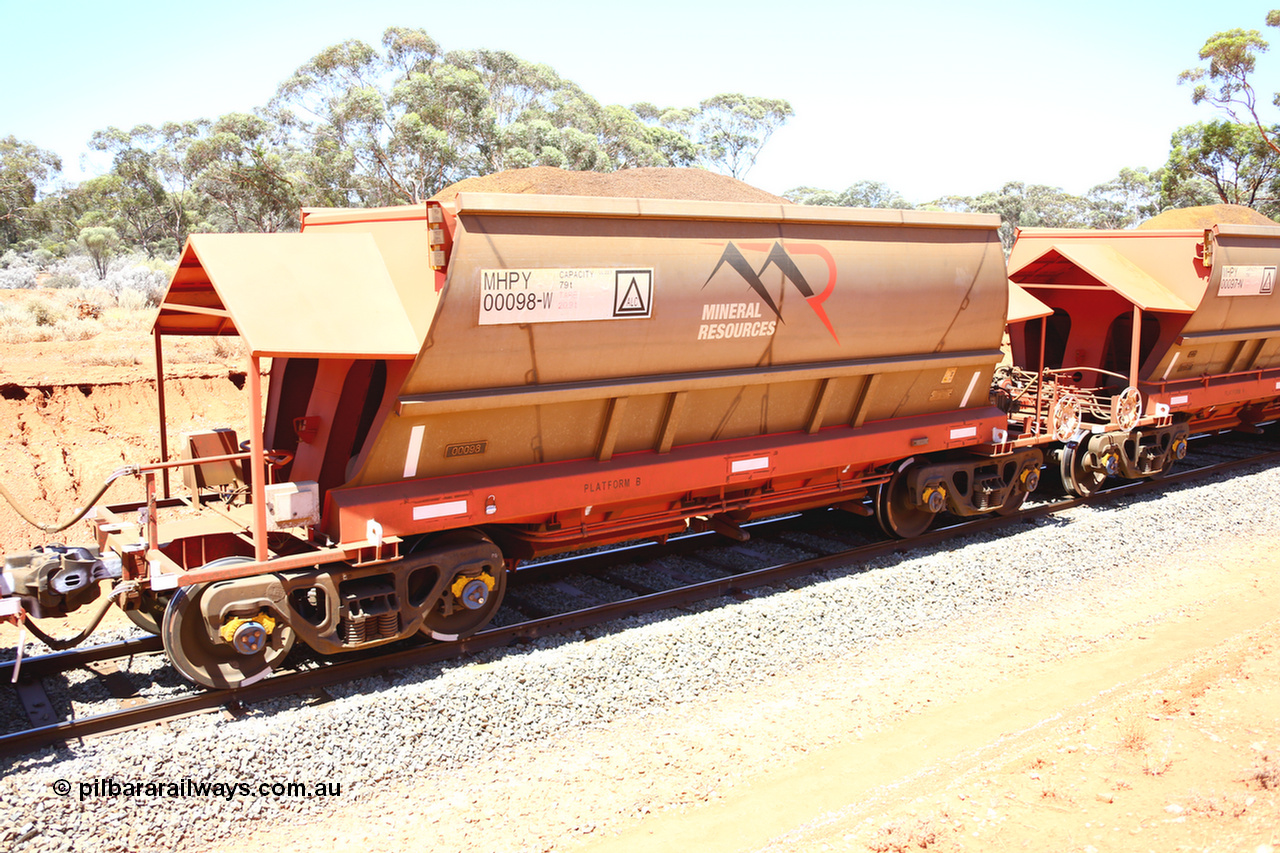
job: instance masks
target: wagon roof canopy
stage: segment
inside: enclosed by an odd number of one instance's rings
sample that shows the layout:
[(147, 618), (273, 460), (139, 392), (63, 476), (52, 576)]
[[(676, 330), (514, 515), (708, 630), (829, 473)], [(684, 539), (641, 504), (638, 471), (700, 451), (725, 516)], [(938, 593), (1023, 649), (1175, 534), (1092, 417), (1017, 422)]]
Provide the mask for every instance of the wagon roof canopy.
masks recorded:
[(1113, 290), (1143, 310), (1193, 314), (1195, 308), (1167, 287), (1113, 248), (1107, 245), (1055, 242), (1045, 247), (1041, 252), (1010, 268), (1009, 275), (1012, 280), (1024, 286), (1064, 284), (1080, 280), (1079, 270), (1105, 288)]
[(1007, 322), (1012, 323), (1025, 321), (1051, 315), (1054, 311), (1049, 306), (1012, 281), (1009, 281), (1009, 300)]
[(190, 237), (162, 303), (154, 326), (161, 334), (196, 335), (241, 335), (253, 356), (344, 356), (368, 358), (414, 358), (422, 345), (414, 332), (373, 237), (366, 233), (304, 233), (300, 234), (201, 234)]

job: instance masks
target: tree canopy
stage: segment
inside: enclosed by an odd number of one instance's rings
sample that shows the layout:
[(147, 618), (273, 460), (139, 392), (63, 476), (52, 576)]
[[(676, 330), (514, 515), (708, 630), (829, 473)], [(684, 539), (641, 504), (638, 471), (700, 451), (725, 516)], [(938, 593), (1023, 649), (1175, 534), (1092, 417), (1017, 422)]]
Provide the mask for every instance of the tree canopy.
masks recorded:
[[(1253, 124), (1262, 135), (1264, 141), (1278, 154), (1280, 149), (1274, 140), (1274, 130), (1260, 117), (1258, 95), (1250, 79), (1256, 69), (1257, 56), (1270, 48), (1259, 31), (1236, 28), (1216, 33), (1209, 38), (1199, 52), (1199, 59), (1209, 61), (1207, 66), (1185, 70), (1178, 76), (1178, 82), (1193, 84), (1192, 95), (1193, 103), (1207, 102), (1225, 111), (1236, 124)], [(1280, 26), (1280, 10), (1271, 10), (1266, 17), (1266, 24), (1271, 27)], [(1271, 98), (1272, 105), (1280, 106), (1280, 93)]]
[[(266, 105), (228, 115), (97, 131), (87, 145), (110, 158), (109, 168), (74, 185), (59, 181), (61, 160), (35, 143), (10, 136), (0, 140), (0, 256), (11, 246), (56, 256), (73, 252), (88, 256), (101, 276), (116, 254), (129, 248), (171, 258), (193, 231), (294, 231), (302, 206), (377, 206), (419, 202), (462, 178), (533, 165), (599, 172), (647, 166), (701, 167), (744, 179), (771, 138), (795, 113), (786, 100), (725, 92), (688, 105), (605, 104), (552, 68), (498, 49), (447, 50), (422, 29), (391, 26), (375, 46), (354, 39), (327, 46), (289, 75)], [(786, 194), (795, 203), (862, 207), (923, 208), (998, 213), (1006, 246), (1017, 228), (1032, 226), (1126, 228), (1171, 207), (1221, 202), (1249, 205), (1272, 217), (1280, 213), (1279, 98), (1258, 93), (1259, 59), (1270, 47), (1258, 30), (1234, 29), (1212, 34), (1198, 54), (1204, 65), (1181, 72), (1177, 82), (1192, 85), (1192, 101), (1216, 106), (1224, 116), (1173, 130), (1167, 162), (1155, 168), (1127, 168), (1080, 196), (1043, 184), (1013, 180), (975, 195), (946, 195), (916, 204), (882, 182), (862, 179), (841, 191), (799, 186)], [(1266, 15), (1266, 26), (1280, 26), (1280, 9)]]
[[(172, 256), (194, 230), (271, 232), (298, 228), (298, 211), (305, 206), (379, 206), (419, 202), (461, 178), (530, 165), (601, 171), (647, 166), (698, 166), (737, 175), (745, 175), (772, 134), (793, 114), (787, 101), (739, 94), (714, 95), (696, 106), (606, 105), (551, 68), (500, 50), (446, 50), (422, 29), (390, 27), (376, 46), (352, 39), (324, 48), (281, 83), (272, 99), (259, 109), (209, 118), (99, 130), (89, 142), (90, 149), (110, 156), (109, 170), (74, 185), (55, 185), (62, 164), (50, 153), (12, 136), (0, 142), (0, 250), (30, 238), (62, 252), (89, 247), (81, 236), (88, 229), (112, 229), (120, 245)], [(98, 231), (87, 231), (95, 245), (105, 245)]]

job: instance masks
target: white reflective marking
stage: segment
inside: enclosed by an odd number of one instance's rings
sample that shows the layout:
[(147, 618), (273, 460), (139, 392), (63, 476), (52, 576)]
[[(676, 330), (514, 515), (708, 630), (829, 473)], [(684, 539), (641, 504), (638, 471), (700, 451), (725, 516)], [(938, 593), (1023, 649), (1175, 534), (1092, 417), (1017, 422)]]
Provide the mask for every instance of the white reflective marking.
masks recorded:
[(0, 599), (0, 616), (13, 616), (17, 614), (21, 607), (21, 601), (15, 598), (10, 598), (6, 599)]
[(412, 427), (406, 458), (403, 478), (412, 478), (416, 475), (425, 427), (423, 424)]
[(972, 426), (970, 427), (952, 429), (950, 432), (950, 438), (953, 440), (962, 438), (977, 437), (977, 426)]
[[(1175, 354), (1169, 365), (1162, 376), (1162, 380), (1166, 379), (1181, 355), (1180, 351), (1175, 353)], [(1280, 388), (1280, 383), (1278, 383), (1276, 387)]]
[(1170, 401), (1170, 405), (1183, 405), (1188, 403), (1189, 399), (1189, 395), (1181, 395), (1179, 396), (1171, 397)]
[(153, 560), (149, 562), (149, 572), (150, 586), (152, 590), (164, 590), (175, 589), (179, 586), (179, 574), (166, 574), (161, 571), (161, 563), (157, 560)]
[(264, 679), (272, 673), (273, 669), (269, 666), (241, 681), (239, 687), (246, 687)]
[(972, 377), (959, 407), (962, 409), (966, 407), (972, 393), (979, 377), (979, 372), (975, 371)]
[(466, 500), (447, 502), (414, 507), (413, 520), (424, 520), (459, 515), (465, 515), (468, 511), (468, 505)]
[(761, 457), (752, 459), (735, 461), (731, 463), (731, 473), (737, 473), (767, 469), (769, 466), (769, 457)]

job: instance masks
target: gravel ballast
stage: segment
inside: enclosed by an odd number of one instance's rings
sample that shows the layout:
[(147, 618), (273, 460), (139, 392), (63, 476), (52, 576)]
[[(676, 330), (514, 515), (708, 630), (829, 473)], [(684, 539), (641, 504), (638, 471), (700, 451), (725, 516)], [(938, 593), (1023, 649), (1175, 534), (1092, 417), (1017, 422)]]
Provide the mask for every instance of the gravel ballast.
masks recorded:
[[(1280, 503), (1280, 478), (1274, 468), (1257, 467), (1197, 485), (1072, 509), (1004, 533), (971, 536), (959, 544), (915, 551), (817, 577), (798, 589), (761, 591), (750, 601), (722, 601), (685, 613), (665, 612), (618, 622), (608, 634), (589, 642), (573, 635), (398, 674), (393, 685), (380, 677), (328, 690), (334, 701), (313, 705), (296, 696), (265, 704), (239, 720), (211, 714), (4, 761), (0, 789), (0, 844), (18, 850), (167, 850), (240, 834), (249, 820), (265, 820), (280, 832), (332, 810), (335, 797), (296, 796), (271, 790), (272, 784), (341, 785), (340, 805), (351, 806), (402, 780), (433, 780), (446, 792), (450, 773), (488, 761), (517, 746), (559, 740), (719, 693), (757, 690), (801, 662), (856, 658), (869, 682), (893, 677), (894, 669), (874, 652), (880, 643), (1023, 606), (1028, 620), (1069, 603), (1104, 609), (1109, 595), (1162, 576), (1171, 556), (1212, 549), (1213, 542), (1246, 535), (1271, 536), (1280, 531), (1275, 515), (1258, 510)], [(130, 796), (111, 787), (149, 783), (160, 788)], [(993, 634), (1015, 627), (1004, 617), (983, 627)], [(197, 793), (195, 785), (231, 785), (230, 791)], [(991, 640), (989, 635), (973, 635), (974, 644)]]

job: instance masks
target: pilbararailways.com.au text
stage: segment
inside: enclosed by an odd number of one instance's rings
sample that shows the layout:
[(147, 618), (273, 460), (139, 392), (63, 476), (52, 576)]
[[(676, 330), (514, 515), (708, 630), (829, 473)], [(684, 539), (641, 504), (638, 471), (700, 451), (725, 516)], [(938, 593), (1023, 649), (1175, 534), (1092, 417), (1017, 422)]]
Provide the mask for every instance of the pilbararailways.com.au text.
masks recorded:
[[(334, 797), (342, 795), (342, 782), (326, 780), (315, 782), (277, 781), (260, 783), (228, 781), (212, 782), (187, 778), (177, 781), (146, 781), (133, 779), (118, 781), (114, 778), (99, 778), (91, 781), (79, 781), (74, 787), (80, 801), (92, 798), (143, 797), (166, 798), (221, 798), (229, 801), (237, 797), (273, 796), (278, 797)], [(70, 796), (73, 791), (72, 782), (60, 778), (51, 785), (58, 796)]]

